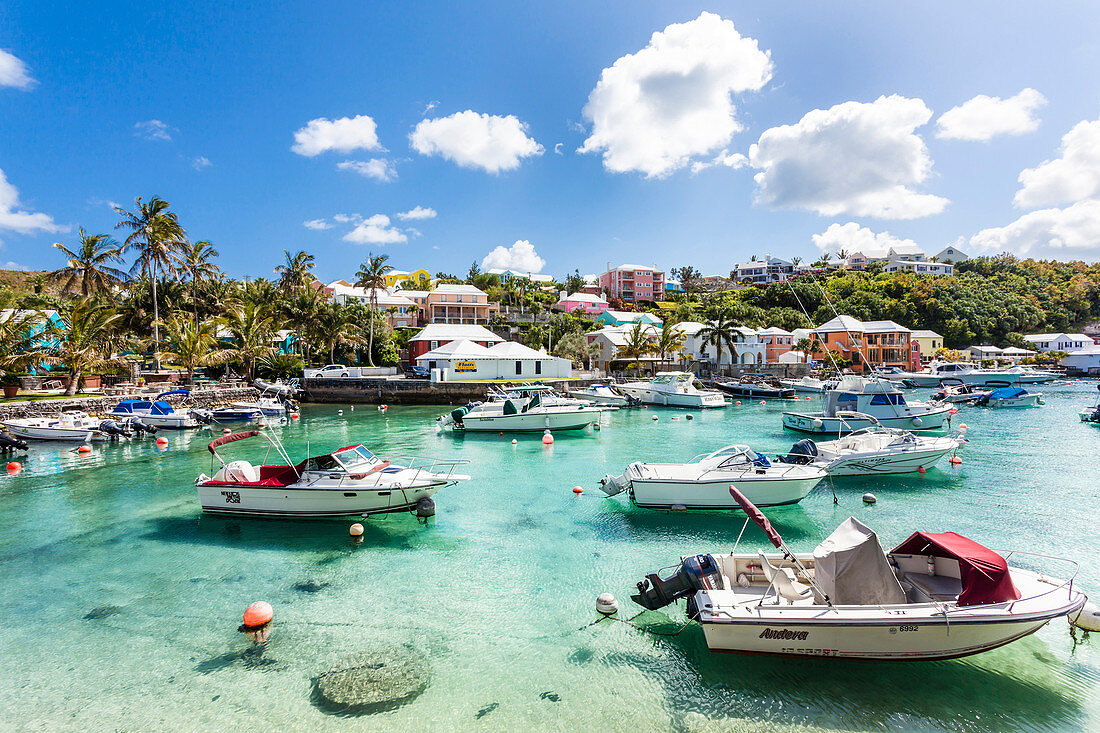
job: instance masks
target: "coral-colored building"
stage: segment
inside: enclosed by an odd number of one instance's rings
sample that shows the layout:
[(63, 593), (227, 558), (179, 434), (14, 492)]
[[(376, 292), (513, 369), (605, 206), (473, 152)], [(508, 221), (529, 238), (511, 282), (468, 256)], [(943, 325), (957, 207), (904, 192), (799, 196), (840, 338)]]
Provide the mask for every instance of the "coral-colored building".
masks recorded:
[(820, 343), (839, 358), (852, 361), (851, 369), (858, 374), (868, 372), (868, 362), (873, 369), (882, 366), (894, 366), (907, 370), (916, 370), (920, 368), (920, 348), (912, 339), (910, 330), (892, 321), (862, 322), (850, 316), (841, 315), (814, 329), (811, 339)]
[(663, 271), (641, 265), (625, 264), (599, 275), (599, 284), (601, 291), (605, 291), (610, 298), (617, 298), (626, 302), (634, 302), (638, 300), (654, 301), (663, 300), (665, 296), (665, 280)]

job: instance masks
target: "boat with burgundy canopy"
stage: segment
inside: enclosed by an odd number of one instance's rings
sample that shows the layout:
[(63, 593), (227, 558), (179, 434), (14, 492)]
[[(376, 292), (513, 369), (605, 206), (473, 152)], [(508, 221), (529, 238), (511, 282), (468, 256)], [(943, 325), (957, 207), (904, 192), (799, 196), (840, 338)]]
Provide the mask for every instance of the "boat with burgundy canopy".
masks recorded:
[[(915, 532), (891, 551), (884, 552), (874, 531), (850, 517), (811, 553), (793, 553), (760, 510), (733, 487), (729, 490), (744, 511), (765, 533), (780, 554), (740, 553), (695, 555), (682, 558), (680, 565), (647, 576), (632, 599), (646, 609), (657, 609), (686, 598), (688, 617), (700, 623), (711, 651), (874, 660), (935, 660), (968, 656), (1000, 647), (1037, 631), (1053, 619), (1063, 616), (1075, 617), (1086, 603), (1085, 594), (1073, 586), (1077, 563), (1018, 551), (1002, 555), (954, 532)], [(1007, 564), (1019, 558), (1031, 565), (1052, 561), (1063, 563), (1070, 574), (1065, 580)]]
[[(381, 459), (362, 445), (350, 445), (294, 464), (275, 435), (260, 430), (249, 430), (220, 437), (209, 444), (212, 476), (199, 475), (196, 484), (203, 511), (212, 513), (288, 517), (344, 517), (415, 510), (421, 516), (429, 516), (435, 511), (431, 498), (439, 489), (470, 478), (454, 471), (467, 461), (417, 458), (400, 459), (401, 463)], [(263, 465), (256, 466), (245, 460), (225, 461), (218, 451), (223, 445), (258, 436), (264, 437), (269, 444)], [(267, 464), (272, 449), (285, 463)], [(222, 466), (214, 473), (214, 458)]]

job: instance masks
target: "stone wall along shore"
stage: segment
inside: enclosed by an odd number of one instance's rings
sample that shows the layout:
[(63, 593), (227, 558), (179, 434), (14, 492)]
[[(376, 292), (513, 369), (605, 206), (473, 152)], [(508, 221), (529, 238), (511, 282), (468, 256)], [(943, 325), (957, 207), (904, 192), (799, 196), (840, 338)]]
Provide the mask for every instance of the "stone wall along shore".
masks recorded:
[[(108, 412), (123, 399), (153, 399), (156, 393), (138, 391), (131, 394), (106, 396), (95, 394), (78, 395), (71, 398), (0, 403), (0, 419), (9, 419), (50, 415), (55, 415), (60, 411), (72, 409), (82, 410), (90, 414), (103, 414)], [(234, 401), (255, 400), (260, 392), (253, 387), (215, 388), (192, 389), (191, 395), (196, 403), (204, 407), (217, 407)], [(172, 396), (167, 399), (174, 406), (178, 406), (183, 399), (179, 396)]]

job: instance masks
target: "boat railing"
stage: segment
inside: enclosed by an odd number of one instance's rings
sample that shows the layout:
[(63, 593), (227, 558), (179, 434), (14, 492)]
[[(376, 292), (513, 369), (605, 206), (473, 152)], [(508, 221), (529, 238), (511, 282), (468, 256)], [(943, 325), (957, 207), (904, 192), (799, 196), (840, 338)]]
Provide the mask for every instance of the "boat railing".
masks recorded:
[(468, 465), (471, 461), (458, 459), (439, 459), (427, 457), (403, 456), (394, 460), (394, 462), (416, 472), (414, 480), (420, 478), (420, 474), (425, 473), (444, 476), (450, 478), (459, 466)]

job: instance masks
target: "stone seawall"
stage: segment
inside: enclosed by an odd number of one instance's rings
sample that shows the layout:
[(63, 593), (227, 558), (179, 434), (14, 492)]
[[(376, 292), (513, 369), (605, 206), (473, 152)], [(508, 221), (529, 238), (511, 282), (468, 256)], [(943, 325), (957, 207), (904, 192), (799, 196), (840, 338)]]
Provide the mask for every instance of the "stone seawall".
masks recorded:
[[(411, 404), (463, 404), (470, 401), (484, 399), (490, 383), (463, 383), (449, 382), (435, 383), (425, 380), (361, 378), (303, 379), (300, 397), (303, 402), (324, 403)], [(571, 380), (548, 380), (541, 382), (561, 391), (587, 386), (592, 380), (575, 379)]]
[[(71, 398), (0, 403), (0, 419), (10, 419), (54, 414), (67, 409), (75, 409), (82, 410), (90, 414), (99, 414), (108, 412), (123, 399), (152, 399), (156, 394), (142, 393), (108, 396), (92, 394), (78, 395)], [(255, 400), (260, 392), (251, 386), (241, 388), (211, 388), (192, 390), (191, 395), (200, 406), (219, 406), (232, 401)], [(177, 395), (167, 399), (172, 404), (177, 407), (181, 400)]]

